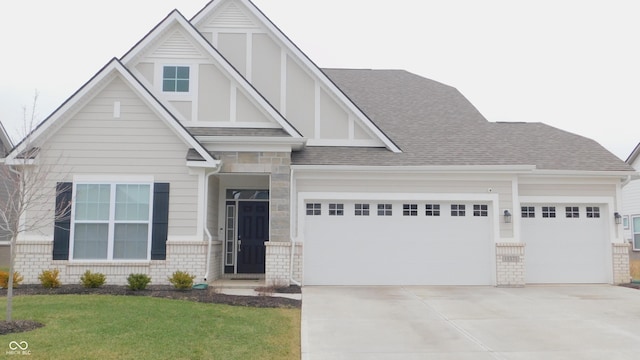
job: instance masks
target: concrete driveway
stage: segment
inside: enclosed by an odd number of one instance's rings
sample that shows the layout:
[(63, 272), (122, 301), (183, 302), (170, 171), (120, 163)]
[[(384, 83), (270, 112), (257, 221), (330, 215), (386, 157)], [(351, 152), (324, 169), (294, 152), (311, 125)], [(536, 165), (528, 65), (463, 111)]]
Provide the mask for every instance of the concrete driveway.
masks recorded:
[(304, 287), (302, 313), (302, 360), (339, 359), (394, 359), (474, 359), (536, 359), (574, 359), (589, 360), (640, 359), (640, 290), (604, 285), (571, 286), (528, 286), (524, 288), (464, 287)]

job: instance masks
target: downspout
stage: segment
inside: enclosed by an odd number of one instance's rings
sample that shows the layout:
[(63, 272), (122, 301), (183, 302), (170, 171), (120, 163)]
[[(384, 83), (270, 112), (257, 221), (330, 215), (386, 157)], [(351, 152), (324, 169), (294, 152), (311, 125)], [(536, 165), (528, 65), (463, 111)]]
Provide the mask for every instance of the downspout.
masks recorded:
[[(291, 245), (290, 256), (289, 282), (295, 285), (301, 286), (301, 282), (295, 280), (293, 276), (293, 271), (294, 259), (296, 247), (296, 243), (295, 238), (293, 235), (293, 225), (294, 224), (290, 223), (290, 241)], [(292, 214), (291, 210), (293, 209), (294, 192), (293, 185), (293, 174), (294, 170), (291, 167), (290, 176), (290, 222), (292, 219)]]
[(205, 219), (204, 230), (208, 240), (208, 247), (206, 261), (206, 272), (203, 278), (205, 282), (208, 280), (210, 268), (211, 258), (211, 253), (213, 237), (209, 230), (207, 225), (208, 213), (208, 203), (209, 183), (209, 179), (211, 175), (217, 174), (221, 171), (222, 164), (220, 163), (216, 169), (205, 176), (205, 204), (204, 215)]

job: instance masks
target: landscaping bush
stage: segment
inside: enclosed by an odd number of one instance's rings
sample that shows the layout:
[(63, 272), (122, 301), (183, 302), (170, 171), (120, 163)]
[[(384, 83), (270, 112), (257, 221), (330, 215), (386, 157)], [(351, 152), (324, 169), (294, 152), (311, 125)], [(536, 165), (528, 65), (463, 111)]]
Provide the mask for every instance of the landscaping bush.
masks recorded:
[[(0, 271), (0, 288), (7, 288), (8, 286), (9, 276), (9, 272), (7, 271)], [(21, 276), (19, 272), (15, 271), (14, 270), (13, 277), (13, 284), (14, 286), (18, 286), (22, 281), (23, 280), (23, 276)]]
[(57, 268), (52, 270), (43, 270), (38, 277), (39, 280), (44, 288), (56, 288), (60, 287), (61, 283), (59, 277), (59, 271)]
[(168, 279), (173, 286), (177, 289), (183, 290), (190, 289), (193, 285), (193, 281), (196, 276), (192, 275), (187, 272), (180, 271), (176, 271)]
[(151, 279), (148, 275), (144, 274), (130, 274), (127, 279), (128, 284), (128, 288), (135, 291), (140, 290), (144, 290), (151, 281)]
[(102, 286), (106, 281), (106, 276), (101, 273), (93, 273), (88, 269), (80, 278), (82, 285), (86, 288), (98, 288)]

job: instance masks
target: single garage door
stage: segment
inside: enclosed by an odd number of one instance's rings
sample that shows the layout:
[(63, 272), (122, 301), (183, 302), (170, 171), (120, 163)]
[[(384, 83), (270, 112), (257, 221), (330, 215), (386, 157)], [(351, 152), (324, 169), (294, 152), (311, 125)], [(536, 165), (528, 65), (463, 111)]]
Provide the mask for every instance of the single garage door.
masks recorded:
[(494, 249), (491, 233), (492, 210), (490, 204), (461, 202), (425, 202), (361, 201), (320, 201), (306, 203), (304, 226), (304, 284), (309, 285), (489, 285), (493, 283), (494, 265)]
[(607, 210), (606, 205), (572, 204), (523, 204), (521, 211), (522, 238), (526, 245), (525, 250), (525, 259), (526, 269), (525, 282), (530, 283), (606, 283), (610, 282), (611, 268), (608, 261), (610, 254), (608, 235)]

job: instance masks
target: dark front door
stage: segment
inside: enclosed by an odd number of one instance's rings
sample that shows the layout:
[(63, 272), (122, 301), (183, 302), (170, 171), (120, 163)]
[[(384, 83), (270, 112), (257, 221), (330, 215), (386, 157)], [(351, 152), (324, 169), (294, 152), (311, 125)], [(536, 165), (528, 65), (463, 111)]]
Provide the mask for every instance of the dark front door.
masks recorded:
[(265, 273), (265, 242), (269, 237), (269, 202), (243, 201), (238, 203), (238, 236), (237, 273)]

